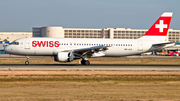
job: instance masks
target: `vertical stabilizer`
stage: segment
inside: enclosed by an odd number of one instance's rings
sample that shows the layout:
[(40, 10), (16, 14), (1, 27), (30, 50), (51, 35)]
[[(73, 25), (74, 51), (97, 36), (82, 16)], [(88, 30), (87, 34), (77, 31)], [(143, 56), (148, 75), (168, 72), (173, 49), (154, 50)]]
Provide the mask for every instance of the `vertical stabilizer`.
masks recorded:
[(168, 31), (170, 23), (172, 16), (173, 13), (171, 12), (167, 12), (163, 13), (160, 17), (152, 26), (146, 33), (142, 38), (139, 39), (149, 39), (153, 40), (152, 39), (154, 40), (165, 41)]

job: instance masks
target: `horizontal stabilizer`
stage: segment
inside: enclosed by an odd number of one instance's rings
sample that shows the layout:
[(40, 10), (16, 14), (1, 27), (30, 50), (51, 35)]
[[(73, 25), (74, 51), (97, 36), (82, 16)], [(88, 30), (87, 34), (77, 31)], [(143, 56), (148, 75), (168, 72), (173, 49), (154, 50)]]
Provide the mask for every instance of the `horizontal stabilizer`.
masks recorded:
[(153, 44), (151, 45), (156, 46), (169, 44), (175, 43), (171, 41), (167, 41), (165, 42), (161, 42)]

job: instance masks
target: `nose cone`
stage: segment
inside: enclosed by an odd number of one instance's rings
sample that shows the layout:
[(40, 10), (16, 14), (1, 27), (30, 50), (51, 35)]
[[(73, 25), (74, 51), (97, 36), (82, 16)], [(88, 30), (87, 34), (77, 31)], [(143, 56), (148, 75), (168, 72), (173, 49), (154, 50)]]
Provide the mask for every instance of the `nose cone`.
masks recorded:
[(4, 49), (5, 52), (8, 53), (10, 52), (10, 50), (9, 46), (6, 46)]

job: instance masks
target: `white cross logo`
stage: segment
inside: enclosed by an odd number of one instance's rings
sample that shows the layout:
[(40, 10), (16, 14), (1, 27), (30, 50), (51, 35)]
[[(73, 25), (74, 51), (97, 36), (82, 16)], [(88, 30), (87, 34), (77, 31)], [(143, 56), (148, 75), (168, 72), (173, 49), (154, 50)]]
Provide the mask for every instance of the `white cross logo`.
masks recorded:
[(160, 24), (156, 24), (155, 27), (155, 28), (159, 28), (159, 32), (163, 32), (163, 29), (166, 28), (167, 28), (167, 24), (164, 24), (163, 20), (160, 20)]

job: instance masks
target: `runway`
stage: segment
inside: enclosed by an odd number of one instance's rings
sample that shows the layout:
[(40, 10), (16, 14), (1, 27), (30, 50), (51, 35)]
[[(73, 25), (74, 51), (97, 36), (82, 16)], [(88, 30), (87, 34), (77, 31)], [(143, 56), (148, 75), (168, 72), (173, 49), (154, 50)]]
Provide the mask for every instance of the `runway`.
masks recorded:
[(28, 65), (20, 64), (0, 64), (0, 70), (12, 70), (10, 71), (17, 70), (89, 70), (93, 71), (100, 70), (126, 70), (131, 71), (129, 70), (140, 71), (150, 71), (154, 70), (161, 71), (180, 71), (180, 65), (131, 65), (127, 64), (123, 65), (111, 64), (94, 64), (87, 66), (75, 64), (32, 64)]

